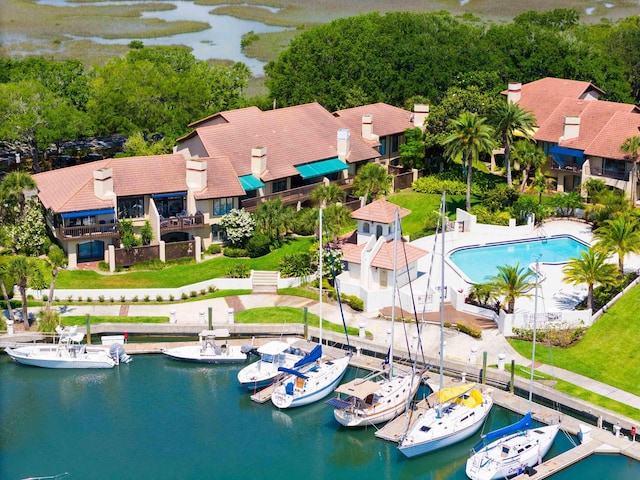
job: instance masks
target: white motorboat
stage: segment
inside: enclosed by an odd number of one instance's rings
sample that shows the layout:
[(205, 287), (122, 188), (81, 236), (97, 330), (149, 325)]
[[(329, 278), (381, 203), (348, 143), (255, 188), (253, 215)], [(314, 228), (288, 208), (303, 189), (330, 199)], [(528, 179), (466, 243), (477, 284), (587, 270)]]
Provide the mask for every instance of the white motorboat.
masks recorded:
[(278, 367), (293, 368), (296, 363), (304, 357), (303, 353), (300, 349), (292, 347), (289, 343), (277, 340), (266, 343), (256, 350), (261, 359), (241, 369), (238, 375), (238, 380), (241, 385), (252, 391), (256, 391), (271, 384), (280, 376), (284, 376), (284, 373), (278, 371)]
[(307, 355), (290, 369), (280, 367), (279, 370), (288, 374), (274, 390), (271, 396), (272, 403), (277, 407), (282, 409), (303, 406), (317, 401), (332, 393), (342, 379), (349, 364), (350, 358), (346, 353), (343, 357), (332, 359), (323, 359), (322, 342), (322, 277), (323, 267), (322, 262), (323, 256), (322, 207), (319, 211), (319, 305), (320, 309), (319, 344)]
[(198, 363), (214, 364), (233, 363), (240, 363), (246, 361), (247, 357), (247, 352), (251, 350), (251, 346), (242, 346), (230, 345), (226, 342), (218, 344), (215, 339), (229, 337), (229, 331), (226, 329), (217, 329), (215, 330), (204, 330), (199, 333), (199, 340), (197, 344), (193, 345), (181, 346), (162, 350), (162, 353), (176, 360)]
[(99, 346), (93, 346), (79, 343), (84, 339), (84, 333), (78, 332), (76, 327), (65, 328), (58, 326), (56, 330), (59, 336), (58, 344), (34, 344), (11, 348), (6, 348), (7, 354), (15, 361), (21, 364), (45, 368), (68, 369), (87, 369), (112, 368), (121, 363), (127, 363), (132, 359), (124, 351), (121, 344), (112, 344), (109, 349)]
[(484, 435), (482, 441), (473, 448), (472, 454), (466, 463), (466, 474), (470, 479), (475, 480), (503, 479), (523, 473), (541, 462), (551, 447), (559, 430), (559, 424), (537, 427), (531, 427), (531, 412), (535, 358), (537, 305), (539, 278), (537, 265), (534, 302), (534, 316), (532, 354), (530, 373), (529, 404), (529, 411), (520, 421)]
[(440, 209), (441, 252), (440, 339), (440, 369), (438, 390), (435, 395), (435, 402), (422, 412), (416, 420), (411, 423), (398, 445), (399, 450), (407, 457), (413, 457), (429, 453), (461, 441), (468, 438), (478, 431), (486, 419), (493, 405), (493, 400), (490, 395), (485, 394), (474, 384), (467, 384), (449, 388), (443, 388), (444, 314), (445, 289), (444, 272), (446, 216), (445, 212), (446, 198), (443, 192)]
[[(357, 378), (345, 384), (339, 386), (336, 390), (338, 397), (329, 399), (326, 403), (334, 407), (334, 417), (340, 424), (346, 427), (358, 427), (378, 424), (391, 420), (400, 414), (404, 412), (419, 388), (422, 375), (414, 370), (403, 374), (395, 374), (393, 362), (394, 353), (392, 341), (389, 349), (387, 371), (382, 373), (380, 379), (376, 381), (371, 380), (380, 374), (369, 375), (363, 378)], [(397, 285), (397, 253), (400, 231), (400, 221), (397, 209), (396, 214), (394, 236), (394, 256), (391, 331), (391, 338), (394, 338), (395, 309)]]

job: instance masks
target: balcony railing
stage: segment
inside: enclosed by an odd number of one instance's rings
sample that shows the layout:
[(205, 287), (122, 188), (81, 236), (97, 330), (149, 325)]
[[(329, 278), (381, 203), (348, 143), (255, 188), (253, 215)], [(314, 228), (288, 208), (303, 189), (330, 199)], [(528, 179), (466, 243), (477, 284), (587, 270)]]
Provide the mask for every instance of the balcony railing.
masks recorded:
[(592, 176), (598, 176), (610, 178), (618, 180), (628, 180), (629, 174), (628, 172), (622, 172), (618, 170), (608, 169), (604, 169), (597, 167), (592, 167), (588, 170), (588, 174)]
[(166, 218), (161, 221), (160, 228), (162, 233), (165, 233), (173, 231), (182, 231), (192, 229), (204, 225), (204, 215), (200, 214)]
[(67, 227), (59, 227), (59, 232), (60, 238), (66, 238), (64, 239), (85, 237), (98, 238), (111, 238), (118, 237), (120, 234), (115, 224), (100, 224), (96, 225), (79, 226)]
[[(271, 194), (253, 198), (246, 199), (241, 201), (241, 208), (251, 212), (256, 210), (259, 204), (279, 197), (284, 205), (288, 205), (295, 204), (299, 202), (303, 202), (310, 199), (310, 195), (312, 191), (319, 187), (323, 183), (315, 183), (317, 184), (307, 185)], [(344, 190), (351, 189), (353, 182), (353, 177), (332, 181), (331, 183), (339, 186)]]
[(571, 164), (567, 164), (561, 165), (554, 161), (552, 161), (551, 164), (551, 170), (558, 171), (577, 173), (581, 173), (582, 171), (582, 167), (581, 165)]

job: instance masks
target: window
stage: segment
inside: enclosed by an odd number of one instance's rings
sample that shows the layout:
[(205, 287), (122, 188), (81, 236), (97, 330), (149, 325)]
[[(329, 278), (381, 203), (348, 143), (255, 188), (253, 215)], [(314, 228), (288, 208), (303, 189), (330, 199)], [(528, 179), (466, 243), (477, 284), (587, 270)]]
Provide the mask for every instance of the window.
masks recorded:
[(272, 182), (272, 193), (275, 193), (287, 190), (287, 183), (286, 179), (281, 179)]
[(367, 233), (366, 234), (370, 233), (370, 224), (368, 222), (364, 222), (363, 225), (363, 233)]
[(185, 209), (185, 200), (184, 196), (167, 196), (169, 197), (155, 198), (154, 199), (159, 214), (166, 218), (178, 215)]
[(386, 137), (383, 137), (379, 139), (380, 141), (380, 145), (378, 148), (378, 150), (381, 155), (385, 155), (386, 153)]
[(231, 196), (226, 198), (214, 199), (213, 202), (213, 215), (224, 215), (229, 213), (234, 207), (234, 200)]
[(391, 145), (390, 152), (393, 153), (398, 152), (399, 148), (399, 135), (395, 135), (391, 136)]
[(118, 199), (118, 218), (139, 218), (144, 216), (144, 199), (141, 195), (140, 197), (125, 197)]

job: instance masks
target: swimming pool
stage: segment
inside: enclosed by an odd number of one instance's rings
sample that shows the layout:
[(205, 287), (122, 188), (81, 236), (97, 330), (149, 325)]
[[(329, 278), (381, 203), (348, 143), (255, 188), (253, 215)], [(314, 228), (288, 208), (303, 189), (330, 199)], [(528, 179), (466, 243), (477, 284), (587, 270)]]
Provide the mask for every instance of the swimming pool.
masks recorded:
[(582, 252), (588, 250), (588, 245), (570, 235), (559, 235), (552, 237), (486, 244), (458, 248), (449, 253), (448, 258), (465, 279), (474, 283), (484, 282), (490, 277), (495, 276), (498, 272), (498, 266), (507, 265), (515, 266), (518, 262), (521, 267), (527, 267), (538, 260), (544, 264), (550, 264), (567, 263), (571, 257), (579, 257)]

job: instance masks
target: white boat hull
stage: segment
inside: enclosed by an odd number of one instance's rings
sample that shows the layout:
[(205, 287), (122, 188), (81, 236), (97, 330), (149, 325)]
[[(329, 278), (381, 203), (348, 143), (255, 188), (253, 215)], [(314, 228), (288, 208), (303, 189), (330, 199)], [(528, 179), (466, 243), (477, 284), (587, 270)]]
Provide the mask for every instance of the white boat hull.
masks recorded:
[(185, 346), (162, 350), (163, 354), (173, 359), (181, 361), (208, 364), (216, 364), (239, 363), (245, 362), (247, 358), (246, 354), (242, 352), (240, 346), (230, 346), (226, 348), (203, 348), (199, 344), (192, 346)]
[(429, 453), (462, 441), (474, 435), (481, 427), (489, 413), (493, 404), (493, 399), (489, 396), (484, 396), (484, 402), (471, 409), (462, 404), (454, 403), (448, 406), (443, 406), (439, 417), (437, 407), (432, 407), (416, 420), (407, 434), (401, 441), (398, 446), (401, 453), (410, 458)]
[[(282, 383), (273, 392), (271, 398), (273, 404), (277, 407), (282, 409), (298, 407), (310, 404), (322, 399), (333, 392), (342, 379), (349, 364), (350, 357), (346, 356), (341, 358), (329, 361), (324, 361), (303, 372), (308, 377), (300, 388), (291, 386), (290, 388), (287, 384), (295, 384), (298, 378), (294, 376), (290, 376), (284, 379)], [(286, 391), (291, 388), (292, 393)]]
[[(540, 463), (551, 447), (559, 430), (559, 425), (555, 424), (543, 427), (533, 428), (499, 439), (484, 447), (468, 459), (466, 463), (466, 475), (473, 480), (487, 480), (508, 478), (524, 472), (526, 467), (532, 467)], [(505, 454), (506, 447), (509, 453)]]
[(55, 346), (32, 345), (13, 349), (7, 348), (6, 353), (15, 361), (20, 364), (44, 368), (63, 369), (89, 369), (112, 368), (116, 365), (116, 361), (110, 356), (108, 351), (104, 349), (96, 347), (66, 349)]
[[(278, 367), (293, 368), (294, 364), (305, 356), (301, 351), (300, 354), (287, 353), (283, 352), (266, 355), (262, 354), (260, 360), (244, 367), (237, 375), (240, 385), (251, 391), (254, 391), (265, 387), (273, 383), (283, 373), (278, 371)], [(286, 349), (290, 348), (287, 344)], [(273, 342), (277, 344), (282, 342)]]
[(405, 411), (408, 403), (415, 395), (420, 385), (422, 374), (413, 374), (415, 375), (398, 376), (378, 382), (381, 388), (377, 393), (375, 403), (367, 408), (350, 408), (344, 409), (334, 408), (334, 417), (340, 424), (346, 427), (353, 428), (379, 424), (393, 419)]

